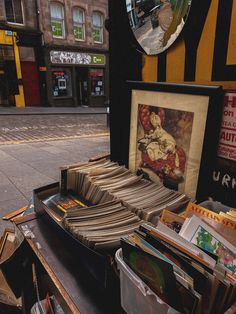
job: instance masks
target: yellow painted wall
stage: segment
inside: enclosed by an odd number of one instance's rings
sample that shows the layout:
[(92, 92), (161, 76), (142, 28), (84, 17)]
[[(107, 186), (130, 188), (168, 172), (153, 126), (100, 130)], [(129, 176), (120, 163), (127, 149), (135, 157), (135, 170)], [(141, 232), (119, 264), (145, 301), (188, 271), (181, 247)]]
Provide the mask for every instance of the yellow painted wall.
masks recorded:
[[(218, 8), (220, 0), (212, 0), (210, 6), (207, 17), (205, 21), (203, 29), (197, 51), (196, 63), (195, 76), (195, 81), (184, 81), (185, 61), (185, 43), (184, 36), (180, 35), (181, 39), (176, 43), (166, 50), (166, 82), (193, 84), (216, 85), (222, 85), (224, 89), (232, 88), (236, 88), (236, 74), (235, 78), (227, 80), (222, 75), (222, 80), (218, 80), (216, 81), (212, 79), (213, 60), (215, 48), (217, 18), (219, 13)], [(228, 43), (226, 61), (226, 65), (236, 65), (236, 0), (233, 0), (233, 5), (231, 13), (230, 26), (230, 30), (228, 38)], [(142, 73), (143, 80), (151, 82), (154, 81), (159, 81), (158, 74), (158, 63), (161, 62), (159, 56), (148, 56), (144, 55), (145, 60)], [(193, 32), (192, 36), (194, 36)]]
[(11, 45), (13, 44), (12, 35), (7, 35), (7, 32), (9, 31), (4, 30), (0, 30), (0, 44), (2, 45), (6, 44), (7, 45)]
[[(18, 35), (14, 32), (10, 32), (5, 30), (0, 30), (0, 45), (13, 45), (14, 53), (16, 68), (17, 76), (18, 80), (22, 80), (21, 66), (20, 61), (19, 49), (16, 43), (16, 35)], [(22, 83), (19, 83), (19, 87), (18, 85), (19, 90), (19, 94), (17, 95), (15, 95), (15, 99), (16, 107), (25, 107), (25, 104), (24, 91)]]
[[(16, 43), (16, 34), (14, 33), (13, 39), (14, 47), (14, 51), (16, 67), (17, 76), (18, 80), (22, 80), (22, 76), (20, 60), (19, 49)], [(22, 108), (20, 107), (25, 107), (24, 89), (22, 84), (19, 84), (19, 94), (15, 96), (16, 107)]]

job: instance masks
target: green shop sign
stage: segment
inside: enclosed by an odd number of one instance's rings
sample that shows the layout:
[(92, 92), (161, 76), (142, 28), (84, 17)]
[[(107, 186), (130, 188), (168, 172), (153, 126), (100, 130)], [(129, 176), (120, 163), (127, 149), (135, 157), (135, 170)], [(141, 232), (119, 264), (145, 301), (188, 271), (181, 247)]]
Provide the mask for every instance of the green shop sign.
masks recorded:
[(92, 59), (91, 62), (92, 65), (105, 65), (105, 55), (97, 54), (91, 54)]
[(52, 21), (51, 23), (53, 36), (58, 37), (62, 37), (64, 36), (63, 31), (63, 27), (61, 22), (59, 21)]

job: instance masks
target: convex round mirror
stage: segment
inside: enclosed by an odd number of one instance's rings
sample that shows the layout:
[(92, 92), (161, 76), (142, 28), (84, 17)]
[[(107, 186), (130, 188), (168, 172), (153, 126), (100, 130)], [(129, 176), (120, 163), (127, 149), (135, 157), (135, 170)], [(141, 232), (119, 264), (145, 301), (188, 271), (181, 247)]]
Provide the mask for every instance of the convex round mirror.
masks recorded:
[(184, 26), (189, 10), (191, 4), (191, 0), (126, 0), (126, 4), (130, 25), (135, 37), (142, 48), (148, 55), (155, 55), (162, 52), (172, 45), (177, 38)]

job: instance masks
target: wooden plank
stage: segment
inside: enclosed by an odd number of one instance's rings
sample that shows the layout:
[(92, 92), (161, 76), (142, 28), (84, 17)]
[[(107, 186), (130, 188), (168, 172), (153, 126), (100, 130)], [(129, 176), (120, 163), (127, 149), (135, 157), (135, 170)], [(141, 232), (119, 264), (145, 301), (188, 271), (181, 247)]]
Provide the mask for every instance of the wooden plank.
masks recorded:
[(9, 220), (23, 213), (27, 208), (27, 206), (26, 206), (24, 207), (23, 207), (17, 210), (11, 212), (3, 217), (1, 218), (4, 220)]
[(11, 222), (12, 220), (15, 224), (24, 223), (22, 222), (27, 222), (36, 218), (37, 218), (37, 215), (34, 211), (33, 213), (29, 213), (28, 215), (18, 217), (18, 216), (11, 219)]
[[(26, 240), (44, 268), (48, 274), (54, 285), (55, 285), (59, 292), (66, 305), (68, 306), (66, 313), (70, 313), (68, 311), (69, 308), (71, 314), (79, 314), (81, 313), (77, 307), (73, 302), (69, 295), (62, 285), (61, 284), (54, 272), (38, 249), (33, 240), (27, 238)], [(59, 299), (58, 302), (60, 303)]]

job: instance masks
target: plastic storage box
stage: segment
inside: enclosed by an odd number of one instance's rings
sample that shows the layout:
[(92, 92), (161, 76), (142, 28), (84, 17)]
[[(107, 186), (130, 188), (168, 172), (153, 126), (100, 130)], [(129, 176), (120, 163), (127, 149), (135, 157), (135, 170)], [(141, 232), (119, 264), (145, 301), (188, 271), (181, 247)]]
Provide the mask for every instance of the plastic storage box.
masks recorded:
[(225, 212), (225, 213), (231, 209), (232, 208), (228, 206), (221, 203), (222, 202), (215, 201), (208, 200), (204, 201), (198, 204), (201, 206), (214, 212), (219, 213), (220, 211)]
[(120, 278), (121, 300), (121, 305), (124, 310), (129, 314), (141, 314), (145, 313), (150, 314), (169, 314), (180, 313), (172, 308), (167, 304), (160, 299), (147, 285), (134, 273), (124, 261), (122, 255), (122, 249), (119, 249), (116, 253), (116, 259), (118, 268), (120, 272)]

